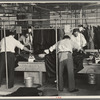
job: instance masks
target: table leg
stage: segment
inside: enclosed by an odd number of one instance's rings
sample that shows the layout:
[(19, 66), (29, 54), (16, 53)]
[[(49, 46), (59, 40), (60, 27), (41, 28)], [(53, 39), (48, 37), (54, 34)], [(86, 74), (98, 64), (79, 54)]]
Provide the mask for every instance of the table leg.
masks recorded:
[(41, 86), (42, 84), (42, 72), (40, 70), (39, 75), (40, 81), (39, 79)]

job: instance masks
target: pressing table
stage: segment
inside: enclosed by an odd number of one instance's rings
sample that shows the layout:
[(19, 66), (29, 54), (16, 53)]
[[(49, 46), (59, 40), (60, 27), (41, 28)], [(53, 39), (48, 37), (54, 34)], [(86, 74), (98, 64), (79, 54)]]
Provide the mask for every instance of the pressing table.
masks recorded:
[(24, 73), (24, 80), (25, 78), (31, 76), (29, 77), (34, 77), (34, 83), (39, 84), (43, 85), (42, 84), (42, 72), (46, 72), (45, 66), (45, 62), (19, 62), (18, 65), (19, 66), (15, 68), (15, 71), (23, 71)]
[(80, 71), (77, 73), (88, 73), (86, 74), (91, 73), (100, 74), (100, 64), (93, 63), (87, 64), (89, 63), (83, 63), (83, 67), (85, 67)]

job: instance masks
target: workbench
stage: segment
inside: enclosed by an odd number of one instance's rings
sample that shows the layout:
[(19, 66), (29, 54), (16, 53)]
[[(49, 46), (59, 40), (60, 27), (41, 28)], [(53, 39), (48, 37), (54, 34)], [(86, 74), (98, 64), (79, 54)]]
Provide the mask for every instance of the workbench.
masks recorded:
[[(80, 71), (77, 73), (82, 74), (87, 74), (87, 75), (91, 74), (91, 73), (96, 75), (96, 80), (95, 78), (96, 82), (96, 85), (99, 90), (100, 88), (100, 64), (93, 63), (87, 64), (89, 63), (83, 63), (84, 68)], [(89, 78), (88, 76), (87, 78)]]
[(34, 79), (34, 83), (37, 84), (41, 84), (42, 86), (42, 73), (45, 72), (46, 72), (45, 66), (45, 62), (19, 62), (18, 65), (19, 66), (15, 68), (15, 71), (23, 71), (24, 73), (24, 79), (28, 77), (33, 77)]
[(77, 73), (86, 73), (84, 74), (88, 73), (86, 74), (90, 73), (93, 73), (100, 74), (100, 64), (93, 63), (87, 64), (89, 63), (83, 63), (83, 67), (85, 67), (80, 71)]

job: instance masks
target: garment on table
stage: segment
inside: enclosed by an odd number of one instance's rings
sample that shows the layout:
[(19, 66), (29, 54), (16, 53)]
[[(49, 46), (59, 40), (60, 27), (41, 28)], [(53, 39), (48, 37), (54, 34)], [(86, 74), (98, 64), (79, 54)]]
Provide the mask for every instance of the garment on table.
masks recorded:
[(52, 79), (50, 80), (55, 81), (56, 77), (56, 55), (55, 51), (51, 53), (46, 55), (45, 58), (45, 63), (47, 74), (46, 72), (47, 76), (47, 77), (49, 80)]

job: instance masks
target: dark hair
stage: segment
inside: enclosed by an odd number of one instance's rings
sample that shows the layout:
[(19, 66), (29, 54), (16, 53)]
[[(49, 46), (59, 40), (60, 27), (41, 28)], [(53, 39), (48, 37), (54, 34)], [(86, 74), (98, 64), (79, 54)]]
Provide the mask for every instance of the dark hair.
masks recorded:
[(83, 27), (83, 25), (78, 25), (78, 27)]
[(66, 35), (62, 38), (65, 39), (69, 39), (71, 38), (67, 35)]
[(72, 35), (73, 34), (76, 32), (79, 32), (79, 30), (80, 29), (77, 28), (73, 29)]
[(9, 30), (7, 30), (6, 35), (6, 36), (15, 35), (15, 32), (13, 32)]

